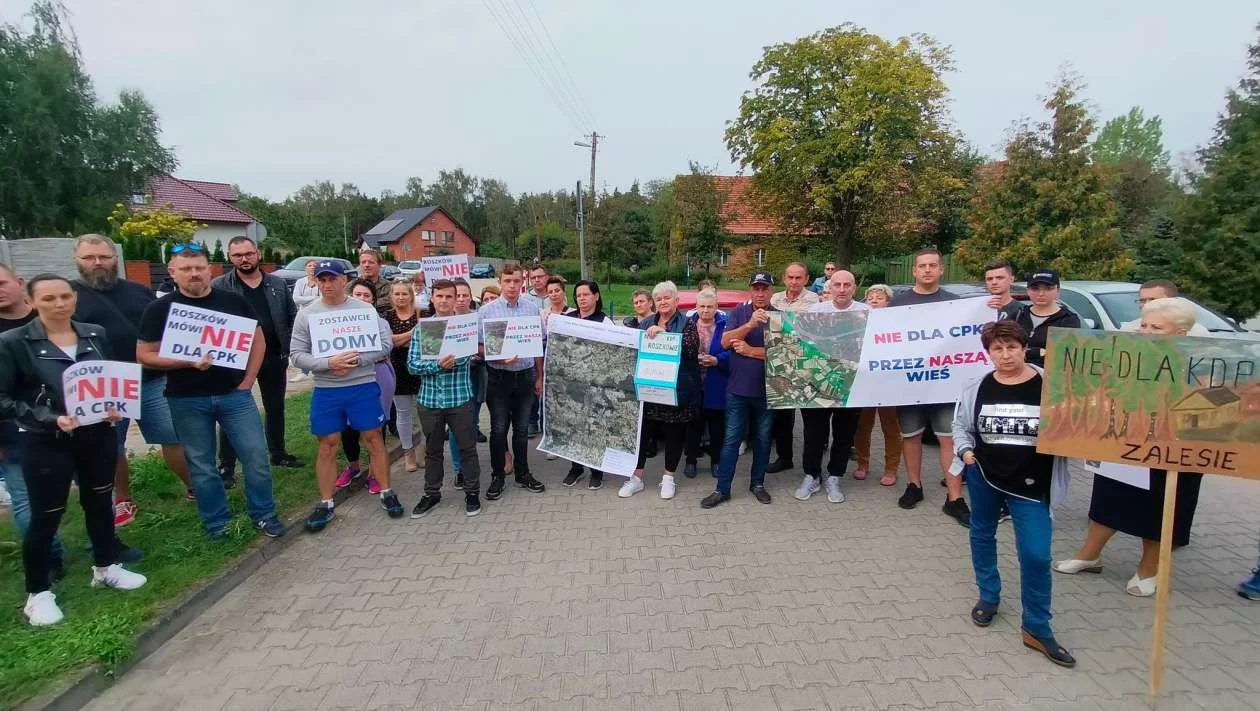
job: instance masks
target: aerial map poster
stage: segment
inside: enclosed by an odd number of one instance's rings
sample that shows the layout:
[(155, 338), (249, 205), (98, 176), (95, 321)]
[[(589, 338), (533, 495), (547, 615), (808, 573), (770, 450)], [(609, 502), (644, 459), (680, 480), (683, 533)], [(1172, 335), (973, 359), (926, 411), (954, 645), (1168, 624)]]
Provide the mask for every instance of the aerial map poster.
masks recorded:
[(773, 312), (766, 336), (766, 386), (767, 406), (774, 409), (819, 408), (844, 407), (858, 371), (862, 345), (868, 320), (866, 310), (834, 313), (809, 313)]
[(642, 407), (636, 396), (634, 376), (641, 330), (573, 318), (558, 318), (550, 320), (544, 366), (543, 429), (539, 450), (608, 473), (630, 477), (637, 463)]
[(1151, 468), (1220, 474), (1246, 478), (1260, 478), (1260, 343), (1222, 338), (1154, 336), (1144, 334), (1053, 328), (1048, 342), (1038, 450), (1047, 453)]

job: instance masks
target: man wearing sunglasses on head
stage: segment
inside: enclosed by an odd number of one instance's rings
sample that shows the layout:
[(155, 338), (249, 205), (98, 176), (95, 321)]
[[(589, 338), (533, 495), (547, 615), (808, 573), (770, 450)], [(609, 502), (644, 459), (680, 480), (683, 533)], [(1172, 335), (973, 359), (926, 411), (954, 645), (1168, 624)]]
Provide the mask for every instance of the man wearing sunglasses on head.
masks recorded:
[(198, 362), (175, 360), (158, 355), (172, 305), (179, 304), (254, 320), (258, 317), (244, 298), (225, 290), (212, 288), (208, 258), (202, 246), (195, 244), (176, 244), (169, 249), (168, 268), (176, 284), (176, 290), (152, 303), (145, 311), (140, 324), (137, 358), (143, 366), (168, 372), (166, 394), (177, 434), (182, 441), (200, 516), (212, 541), (227, 538), (231, 517), (224, 484), (215, 466), (216, 426), (222, 428), (242, 464), (248, 512), (252, 521), (269, 537), (281, 536), (286, 530), (275, 514), (270, 465), (263, 424), (251, 392), (268, 349), (261, 327), (255, 328), (245, 371), (212, 364), (209, 354)]

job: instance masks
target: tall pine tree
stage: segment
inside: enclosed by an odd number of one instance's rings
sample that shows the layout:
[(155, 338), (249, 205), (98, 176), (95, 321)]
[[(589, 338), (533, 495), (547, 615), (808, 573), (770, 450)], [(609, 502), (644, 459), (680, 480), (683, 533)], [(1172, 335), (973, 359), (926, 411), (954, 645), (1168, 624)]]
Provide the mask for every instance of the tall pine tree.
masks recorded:
[(1193, 178), (1193, 191), (1182, 203), (1176, 220), (1179, 244), (1184, 257), (1178, 277), (1184, 290), (1236, 319), (1245, 320), (1260, 312), (1260, 44), (1260, 40), (1248, 49), (1248, 72), (1228, 95), (1224, 112), (1218, 121), (1212, 141), (1198, 152), (1202, 172)]
[(1132, 262), (1122, 243), (1117, 223), (1117, 209), (1109, 189), (1107, 175), (1092, 161), (1089, 139), (1095, 125), (1079, 95), (1079, 83), (1070, 77), (1061, 78), (1044, 104), (1052, 118), (1036, 127), (1022, 126), (1005, 150), (1005, 160), (982, 168), (980, 185), (970, 218), (973, 235), (959, 243), (954, 256), (968, 270), (979, 275), (985, 264), (1002, 257), (1010, 262), (1019, 275), (1049, 266), (1069, 278), (1111, 279), (1126, 275)]

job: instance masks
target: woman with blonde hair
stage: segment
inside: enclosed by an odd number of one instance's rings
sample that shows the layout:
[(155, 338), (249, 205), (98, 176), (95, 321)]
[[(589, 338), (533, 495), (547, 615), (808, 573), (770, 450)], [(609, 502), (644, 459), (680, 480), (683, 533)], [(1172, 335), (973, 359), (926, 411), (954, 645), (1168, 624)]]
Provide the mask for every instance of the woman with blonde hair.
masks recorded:
[[(855, 480), (863, 480), (867, 478), (870, 462), (872, 436), (875, 423), (878, 418), (883, 436), (885, 448), (884, 465), (884, 474), (878, 483), (887, 487), (895, 486), (901, 457), (902, 438), (895, 407), (880, 407), (876, 408), (864, 408), (860, 418), (854, 444), (858, 459), (857, 468), (853, 474)], [(873, 284), (866, 291), (866, 302), (872, 309), (888, 307), (891, 303), (893, 295), (892, 288), (884, 284)]]

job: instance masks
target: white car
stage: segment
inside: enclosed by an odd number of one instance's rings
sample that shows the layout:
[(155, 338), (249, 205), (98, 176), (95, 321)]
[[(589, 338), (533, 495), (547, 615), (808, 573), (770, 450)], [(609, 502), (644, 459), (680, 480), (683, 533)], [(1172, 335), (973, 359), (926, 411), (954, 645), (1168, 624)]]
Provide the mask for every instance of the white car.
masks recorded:
[[(1102, 281), (1064, 281), (1061, 285), (1059, 300), (1064, 303), (1080, 316), (1084, 326), (1109, 331), (1119, 331), (1121, 324), (1139, 319), (1140, 311), (1137, 300), (1139, 285), (1134, 283)], [(1195, 306), (1197, 323), (1207, 329), (1213, 336), (1237, 338), (1260, 341), (1260, 334), (1242, 328), (1229, 319), (1187, 297), (1182, 297)]]
[(422, 271), (422, 263), (418, 260), (407, 260), (398, 263), (397, 266), (404, 279), (409, 280), (413, 278), (416, 273)]

